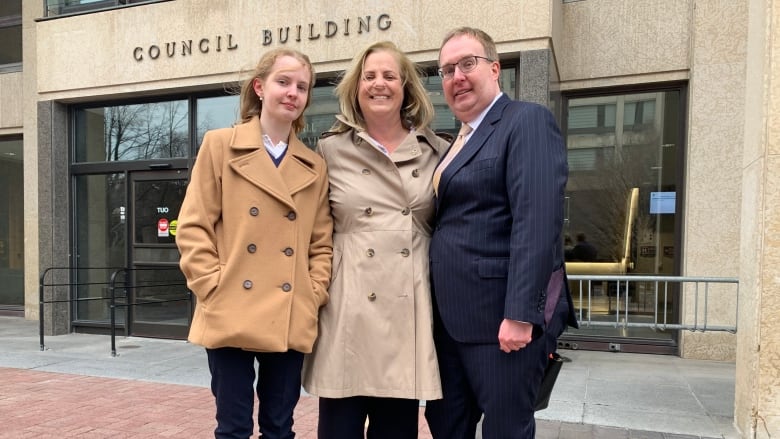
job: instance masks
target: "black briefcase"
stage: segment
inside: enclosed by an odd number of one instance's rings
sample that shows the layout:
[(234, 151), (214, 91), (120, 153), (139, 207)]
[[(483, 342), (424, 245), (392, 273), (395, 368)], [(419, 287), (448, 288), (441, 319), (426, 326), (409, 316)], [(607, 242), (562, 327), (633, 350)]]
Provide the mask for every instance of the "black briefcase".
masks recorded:
[(551, 353), (547, 364), (534, 408), (535, 411), (546, 409), (548, 406), (550, 397), (556, 380), (564, 361), (562, 357), (557, 353)]

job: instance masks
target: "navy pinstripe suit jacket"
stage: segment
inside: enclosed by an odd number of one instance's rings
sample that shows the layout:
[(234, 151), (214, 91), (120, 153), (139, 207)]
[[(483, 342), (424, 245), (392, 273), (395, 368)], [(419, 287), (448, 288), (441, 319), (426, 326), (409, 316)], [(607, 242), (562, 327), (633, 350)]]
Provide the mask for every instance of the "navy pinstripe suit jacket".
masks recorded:
[[(456, 341), (472, 343), (496, 343), (500, 323), (505, 318), (533, 323), (537, 328), (546, 328), (544, 313), (551, 274), (564, 266), (561, 234), (563, 219), (564, 193), (568, 172), (565, 146), (557, 124), (549, 110), (540, 105), (512, 100), (502, 94), (460, 152), (442, 174), (438, 189), (436, 223), (430, 249), (430, 261), (434, 297), (443, 326)], [(577, 325), (565, 276), (559, 285), (569, 302), (568, 315), (555, 315), (550, 325), (563, 330), (566, 324)]]

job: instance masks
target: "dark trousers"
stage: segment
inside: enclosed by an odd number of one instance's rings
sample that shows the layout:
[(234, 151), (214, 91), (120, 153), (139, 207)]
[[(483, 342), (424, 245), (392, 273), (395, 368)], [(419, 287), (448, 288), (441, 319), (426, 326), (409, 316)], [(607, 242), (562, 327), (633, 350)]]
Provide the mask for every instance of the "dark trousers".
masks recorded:
[(534, 405), (546, 363), (548, 340), (543, 336), (536, 338), (523, 349), (506, 354), (499, 349), (498, 342), (489, 344), (478, 344), (460, 343), (451, 338), (439, 321), (434, 332), (443, 390), (443, 400), (427, 401), (425, 414), (433, 439), (474, 439), (476, 432), (476, 427), (483, 413), (482, 434), (483, 439), (533, 439), (535, 435)]
[[(360, 396), (344, 398), (319, 398), (319, 409), (318, 439), (361, 439), (365, 437), (369, 439), (416, 439), (418, 432), (419, 401), (414, 399), (384, 398)], [(366, 418), (369, 422), (367, 431), (365, 427)]]
[[(236, 348), (219, 348), (217, 349), (206, 349), (211, 377), (211, 388), (216, 400), (216, 421), (215, 438), (251, 438), (254, 427), (253, 418), (254, 392), (256, 391), (259, 400), (258, 419), (260, 436), (267, 439), (292, 439), (295, 435), (292, 431), (294, 409), (300, 397), (303, 354), (294, 350), (282, 353), (265, 353), (251, 352)], [(255, 359), (259, 365), (256, 377), (255, 368)]]

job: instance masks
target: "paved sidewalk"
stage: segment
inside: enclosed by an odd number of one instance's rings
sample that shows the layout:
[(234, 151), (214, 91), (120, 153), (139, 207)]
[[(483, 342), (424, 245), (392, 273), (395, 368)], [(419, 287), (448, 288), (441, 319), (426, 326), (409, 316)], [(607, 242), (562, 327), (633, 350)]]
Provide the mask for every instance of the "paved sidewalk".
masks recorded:
[[(37, 322), (14, 317), (0, 317), (0, 411), (3, 421), (0, 438), (94, 438), (213, 437), (213, 399), (208, 388), (209, 378), (204, 349), (182, 341), (117, 337), (117, 357), (110, 356), (110, 337), (101, 335), (71, 334), (45, 338), (46, 351), (39, 350)], [(688, 360), (666, 356), (563, 350), (562, 354), (570, 359), (564, 366), (553, 393), (549, 408), (537, 413), (537, 439), (698, 438), (739, 438), (733, 427), (734, 363)], [(304, 394), (295, 412), (295, 428), (298, 439), (316, 438), (317, 399)], [(421, 414), (419, 439), (430, 439), (430, 434)]]

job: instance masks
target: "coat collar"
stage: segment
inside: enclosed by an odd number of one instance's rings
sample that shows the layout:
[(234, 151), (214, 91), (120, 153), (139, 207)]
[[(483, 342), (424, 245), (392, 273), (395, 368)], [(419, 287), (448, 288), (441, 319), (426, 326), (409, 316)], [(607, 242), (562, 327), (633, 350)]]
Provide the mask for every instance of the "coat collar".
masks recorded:
[(441, 176), (438, 193), (441, 194), (445, 193), (449, 182), (453, 175), (473, 157), (483, 146), (495, 129), (496, 124), (501, 120), (504, 110), (507, 105), (511, 101), (506, 94), (502, 94), (485, 116), (476, 131), (475, 130), (463, 148), (447, 167)]
[[(418, 142), (411, 143), (408, 141), (409, 137), (389, 156), (395, 162), (405, 162), (416, 158), (422, 155), (421, 147), (426, 144), (434, 150), (438, 154), (444, 153), (440, 148), (440, 141), (434, 131), (427, 127), (420, 129), (416, 129), (412, 132)], [(348, 126), (353, 128), (347, 132), (351, 138), (352, 143), (356, 145), (364, 144), (372, 148), (376, 148), (373, 144), (370, 137), (366, 131), (350, 123), (341, 115), (337, 115), (336, 119)]]
[(258, 115), (253, 117), (250, 121), (235, 126), (233, 135), (229, 146), (238, 153), (235, 158), (230, 160), (230, 167), (239, 175), (268, 193), (295, 209), (292, 195), (312, 184), (316, 181), (318, 174), (315, 164), (316, 154), (303, 144), (292, 131), (289, 136), (288, 147), (285, 158), (277, 169), (263, 145), (263, 136)]

